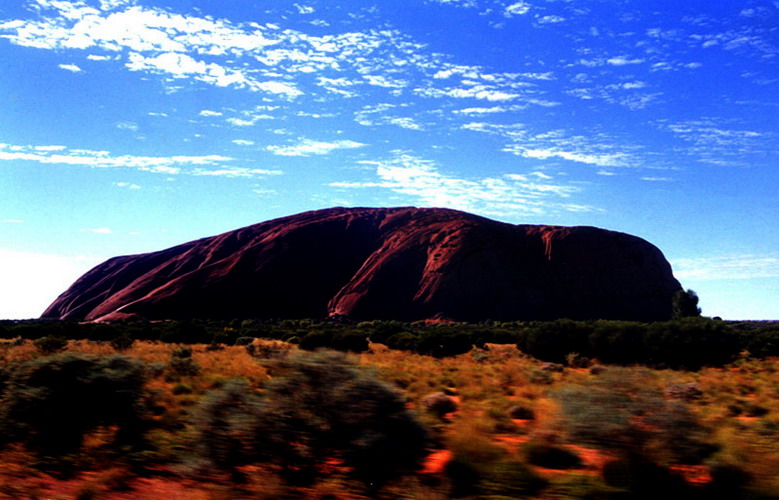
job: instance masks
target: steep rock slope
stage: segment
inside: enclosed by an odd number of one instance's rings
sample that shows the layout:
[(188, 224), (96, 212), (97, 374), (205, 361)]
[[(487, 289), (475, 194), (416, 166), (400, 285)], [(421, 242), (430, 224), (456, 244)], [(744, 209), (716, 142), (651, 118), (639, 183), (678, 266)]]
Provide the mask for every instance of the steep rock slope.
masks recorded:
[(412, 320), (436, 317), (473, 321), (486, 319), (523, 320), (564, 318), (589, 319), (661, 320), (670, 318), (672, 295), (681, 288), (664, 256), (654, 245), (634, 236), (591, 227), (511, 225), (451, 209), (399, 208), (333, 208), (284, 217), (152, 253), (112, 258), (85, 274), (48, 307), (42, 317), (78, 320), (221, 318), (288, 318), (346, 316), (358, 319), (391, 319)]

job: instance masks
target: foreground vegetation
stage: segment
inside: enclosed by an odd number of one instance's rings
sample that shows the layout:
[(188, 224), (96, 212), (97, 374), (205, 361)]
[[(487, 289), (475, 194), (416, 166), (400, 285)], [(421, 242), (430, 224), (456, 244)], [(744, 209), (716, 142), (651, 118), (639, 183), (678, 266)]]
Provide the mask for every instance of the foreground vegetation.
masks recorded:
[[(779, 387), (776, 324), (734, 324), (700, 318), (653, 325), (608, 322), (469, 325), (375, 322), (356, 325), (305, 321), (104, 325), (28, 322), (2, 324), (5, 339), (0, 346), (0, 496), (7, 498), (427, 498), (659, 498), (779, 498)], [(202, 343), (181, 345), (182, 336)]]

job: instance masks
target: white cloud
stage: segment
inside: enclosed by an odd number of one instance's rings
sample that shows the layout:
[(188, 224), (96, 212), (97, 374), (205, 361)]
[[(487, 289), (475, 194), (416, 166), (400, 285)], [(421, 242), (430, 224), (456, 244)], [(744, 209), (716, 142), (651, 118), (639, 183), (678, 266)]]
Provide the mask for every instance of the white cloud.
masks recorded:
[(606, 60), (607, 63), (611, 65), (618, 66), (640, 64), (644, 62), (644, 59), (637, 58), (631, 59), (627, 56), (616, 56), (618, 57), (613, 57)]
[(244, 146), (250, 146), (255, 144), (254, 141), (249, 140), (237, 139), (236, 139), (231, 141), (233, 143), (237, 145)]
[[(434, 162), (399, 152), (394, 159), (387, 161), (362, 161), (358, 163), (375, 169), (376, 180), (332, 182), (331, 187), (342, 189), (359, 189), (382, 188), (413, 198), (416, 203), (426, 206), (446, 207), (492, 215), (536, 215), (558, 210), (580, 210), (597, 211), (591, 207), (577, 206), (546, 200), (550, 196), (566, 198), (580, 190), (576, 187), (545, 182), (549, 179), (533, 174), (524, 175), (511, 173), (498, 176), (467, 179), (456, 177), (442, 173)], [(529, 181), (529, 176), (538, 177), (538, 181)]]
[(46, 308), (79, 277), (104, 259), (98, 257), (68, 256), (13, 250), (0, 248), (0, 275), (4, 277), (0, 282), (0, 318), (11, 319), (26, 319), (39, 317)]
[(210, 110), (201, 110), (199, 114), (200, 116), (209, 117), (218, 117), (223, 115), (223, 113), (221, 112)]
[(114, 185), (118, 187), (125, 188), (133, 190), (141, 189), (141, 186), (137, 184), (125, 182), (115, 182)]
[(549, 16), (544, 16), (537, 19), (538, 23), (543, 24), (553, 24), (565, 22), (566, 18), (560, 16), (554, 15), (547, 15)]
[(133, 122), (126, 121), (124, 122), (120, 122), (116, 124), (116, 128), (123, 130), (138, 131), (139, 127), (137, 123)]
[(148, 172), (168, 174), (185, 174), (192, 173), (185, 167), (217, 165), (234, 161), (234, 158), (218, 155), (191, 156), (177, 155), (162, 157), (123, 155), (113, 155), (107, 151), (100, 151), (77, 149), (69, 149), (59, 146), (24, 146), (0, 144), (0, 161), (30, 161), (45, 164), (55, 164), (83, 166), (97, 168), (132, 168)]
[(268, 146), (266, 149), (276, 155), (285, 156), (299, 156), (322, 155), (328, 154), (336, 150), (343, 149), (352, 149), (367, 146), (365, 144), (349, 140), (341, 140), (328, 142), (326, 141), (317, 141), (306, 139), (294, 145), (288, 146)]
[(745, 254), (743, 255), (731, 255), (673, 259), (671, 263), (676, 277), (682, 279), (711, 280), (769, 278), (779, 278), (779, 255), (763, 255)]
[(389, 111), (399, 108), (407, 107), (407, 105), (396, 105), (384, 103), (366, 106), (361, 110), (355, 113), (355, 121), (361, 125), (366, 126), (392, 125), (411, 130), (423, 130), (423, 127), (414, 118), (393, 116)]
[(544, 149), (525, 149), (521, 147), (513, 146), (505, 149), (506, 150), (527, 158), (539, 159), (543, 160), (551, 158), (560, 158), (565, 160), (601, 166), (617, 166), (624, 165), (624, 155), (618, 153), (614, 154), (592, 154), (576, 152)]
[(59, 64), (58, 67), (65, 70), (76, 73), (84, 71), (80, 68), (80, 67), (74, 64)]
[(259, 169), (254, 169), (239, 167), (223, 167), (225, 168), (213, 169), (206, 169), (198, 168), (193, 170), (191, 174), (198, 176), (222, 177), (231, 178), (252, 178), (279, 175), (283, 175), (283, 172), (279, 170)]
[(460, 7), (476, 7), (477, 5), (476, 0), (426, 0), (427, 2), (436, 3), (455, 6)]
[(504, 10), (504, 15), (507, 17), (511, 17), (517, 15), (522, 15), (527, 13), (531, 8), (530, 4), (524, 1), (520, 1), (507, 6)]
[(482, 122), (471, 122), (462, 126), (463, 129), (496, 135), (504, 138), (508, 143), (502, 150), (522, 157), (540, 160), (559, 159), (603, 167), (620, 167), (633, 166), (636, 162), (629, 148), (610, 145), (610, 138), (601, 134), (593, 134), (589, 136), (570, 136), (563, 130), (553, 130), (541, 133), (533, 134), (529, 132), (524, 124), (493, 124)]

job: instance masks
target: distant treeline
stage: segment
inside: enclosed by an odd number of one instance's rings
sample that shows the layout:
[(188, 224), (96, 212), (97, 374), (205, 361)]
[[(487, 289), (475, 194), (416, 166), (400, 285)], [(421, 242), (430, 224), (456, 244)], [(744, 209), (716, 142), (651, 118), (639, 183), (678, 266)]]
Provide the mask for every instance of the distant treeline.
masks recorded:
[(688, 368), (726, 364), (740, 356), (762, 357), (779, 356), (779, 322), (733, 322), (698, 317), (665, 322), (645, 323), (618, 321), (573, 321), (564, 319), (548, 322), (485, 322), (480, 324), (379, 321), (354, 323), (316, 320), (264, 320), (135, 322), (102, 324), (37, 320), (0, 322), (0, 338), (39, 339), (45, 337), (111, 342), (116, 339), (161, 341), (171, 343), (205, 343), (217, 348), (221, 345), (248, 344), (255, 338), (282, 340), (297, 344), (304, 349), (328, 348), (343, 351), (359, 352), (367, 350), (370, 342), (383, 344), (390, 348), (440, 357), (462, 354), (474, 348), (484, 349), (486, 344), (515, 344), (522, 351), (541, 360), (559, 363), (580, 364), (594, 361), (617, 364), (643, 364), (657, 367)]

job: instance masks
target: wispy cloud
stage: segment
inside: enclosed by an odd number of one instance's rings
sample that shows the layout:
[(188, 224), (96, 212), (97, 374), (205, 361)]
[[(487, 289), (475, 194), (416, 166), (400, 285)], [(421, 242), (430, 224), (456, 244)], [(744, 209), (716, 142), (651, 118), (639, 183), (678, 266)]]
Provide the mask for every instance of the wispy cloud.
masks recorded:
[(47, 164), (75, 165), (99, 168), (111, 168), (126, 167), (150, 172), (172, 174), (189, 173), (185, 167), (197, 166), (218, 165), (235, 160), (233, 158), (219, 155), (191, 156), (178, 155), (163, 157), (124, 155), (113, 155), (107, 151), (99, 151), (80, 149), (70, 149), (60, 146), (24, 146), (4, 144), (0, 144), (0, 161), (29, 161)]
[(370, 105), (355, 113), (355, 121), (361, 125), (367, 126), (388, 125), (392, 125), (411, 130), (423, 130), (423, 126), (417, 122), (414, 118), (406, 116), (393, 116), (391, 110), (402, 108), (403, 106), (385, 103)]
[(533, 134), (522, 124), (494, 124), (482, 122), (473, 122), (463, 125), (463, 129), (503, 136), (507, 143), (502, 150), (525, 158), (541, 160), (559, 159), (602, 167), (623, 167), (635, 165), (636, 160), (629, 148), (614, 145), (609, 139), (601, 134), (594, 133), (589, 137), (578, 135), (571, 135), (563, 130), (555, 130)]
[(212, 177), (241, 178), (251, 178), (271, 176), (282, 175), (283, 171), (276, 169), (255, 169), (240, 167), (226, 167), (228, 168), (205, 169), (197, 168), (192, 171), (192, 175)]
[(375, 179), (363, 181), (343, 181), (329, 183), (331, 187), (343, 189), (386, 189), (414, 199), (416, 203), (428, 206), (447, 207), (497, 216), (536, 215), (554, 211), (597, 211), (597, 208), (556, 201), (548, 198), (567, 198), (579, 191), (578, 187), (551, 182), (551, 177), (542, 173), (519, 174), (511, 173), (498, 176), (478, 178), (463, 178), (443, 173), (435, 162), (400, 152), (388, 161), (363, 161), (359, 163), (374, 171)]
[(765, 255), (745, 254), (741, 255), (712, 256), (697, 258), (689, 258), (675, 259), (671, 261), (675, 276), (681, 279), (714, 280), (731, 279), (779, 278), (779, 255)]
[(317, 141), (308, 139), (304, 139), (296, 144), (287, 146), (272, 145), (267, 147), (266, 149), (276, 155), (283, 156), (297, 156), (326, 155), (336, 150), (345, 149), (353, 149), (367, 146), (365, 144), (349, 140), (325, 141)]
[[(259, 169), (230, 165), (238, 160), (233, 158), (219, 155), (191, 156), (177, 155), (161, 157), (126, 155), (113, 155), (109, 152), (78, 149), (69, 149), (62, 146), (19, 146), (0, 144), (0, 161), (29, 161), (47, 164), (73, 165), (97, 168), (131, 168), (147, 172), (171, 175), (185, 175), (242, 178), (251, 178), (280, 175), (283, 171), (272, 169)], [(117, 187), (136, 189), (134, 184), (118, 182)]]
[(660, 120), (655, 124), (662, 130), (669, 131), (678, 138), (688, 144), (686, 150), (689, 155), (704, 163), (716, 165), (753, 165), (767, 157), (776, 139), (776, 133), (740, 128), (728, 120), (715, 118), (705, 118), (700, 120), (696, 120), (676, 122), (665, 120)]

